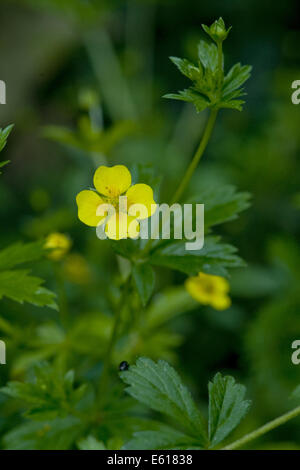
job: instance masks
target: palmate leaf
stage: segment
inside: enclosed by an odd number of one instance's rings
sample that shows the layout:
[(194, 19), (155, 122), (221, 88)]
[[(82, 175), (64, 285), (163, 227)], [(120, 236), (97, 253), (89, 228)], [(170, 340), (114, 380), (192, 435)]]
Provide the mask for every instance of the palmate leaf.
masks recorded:
[(219, 238), (210, 236), (205, 239), (204, 247), (200, 250), (188, 251), (185, 247), (185, 241), (173, 241), (165, 246), (159, 247), (153, 252), (150, 258), (150, 264), (166, 267), (177, 270), (189, 275), (195, 275), (201, 271), (210, 274), (222, 276), (228, 276), (227, 268), (241, 267), (245, 265), (244, 261), (236, 255), (236, 248), (228, 244), (223, 244), (219, 242)]
[[(176, 65), (180, 72), (193, 82), (192, 86), (177, 93), (173, 93), (164, 95), (165, 98), (187, 101), (193, 103), (199, 113), (208, 107), (215, 109), (226, 108), (235, 109), (241, 111), (244, 101), (239, 98), (245, 94), (242, 86), (250, 76), (251, 66), (243, 66), (239, 63), (233, 66), (225, 77), (223, 72), (224, 66), (224, 59), (222, 51), (219, 62), (219, 54), (217, 45), (213, 42), (209, 42), (201, 40), (198, 45), (198, 66), (184, 58), (170, 57), (171, 61)], [(219, 43), (218, 34), (218, 30), (223, 27), (224, 31), (222, 42), (226, 38), (231, 28), (227, 30), (221, 17), (211, 28), (202, 25), (206, 33), (217, 43)]]
[(233, 377), (217, 374), (209, 385), (209, 402), (208, 441), (201, 416), (188, 391), (173, 368), (163, 361), (154, 362), (147, 358), (140, 358), (128, 371), (121, 373), (121, 378), (129, 386), (126, 390), (129, 394), (150, 408), (173, 418), (176, 428), (162, 424), (154, 426), (149, 421), (149, 430), (136, 432), (131, 439), (123, 448), (127, 450), (156, 449), (194, 449), (213, 448), (226, 438), (233, 429), (238, 425), (249, 409), (250, 402), (244, 399), (245, 387), (236, 383)]
[(191, 396), (189, 391), (182, 383), (180, 378), (176, 372), (169, 364), (164, 361), (160, 360), (156, 363), (150, 359), (146, 358), (139, 358), (135, 365), (131, 366), (129, 370), (120, 374), (121, 378), (129, 386), (126, 390), (130, 395), (139, 401), (153, 409), (162, 413), (173, 419), (179, 428), (196, 443), (200, 446), (205, 445), (207, 440), (205, 427), (202, 416)]
[(22, 264), (32, 262), (42, 258), (44, 255), (43, 242), (33, 242), (31, 243), (16, 243), (0, 251), (0, 299), (6, 297), (21, 303), (26, 302), (39, 306), (47, 306), (51, 308), (58, 309), (55, 300), (55, 294), (42, 286), (44, 281), (40, 278), (31, 275), (29, 269), (13, 269)]
[(247, 400), (244, 400), (246, 390), (244, 386), (236, 383), (233, 377), (229, 376), (223, 377), (219, 372), (209, 384), (209, 433), (210, 447), (214, 447), (219, 443), (224, 440), (233, 429), (234, 430), (248, 411), (251, 403)]

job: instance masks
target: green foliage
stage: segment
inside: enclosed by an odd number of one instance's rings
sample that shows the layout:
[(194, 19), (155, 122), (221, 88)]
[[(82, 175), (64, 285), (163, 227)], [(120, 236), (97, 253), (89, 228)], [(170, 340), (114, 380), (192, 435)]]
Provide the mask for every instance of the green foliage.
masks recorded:
[(149, 300), (153, 291), (155, 283), (155, 274), (153, 268), (148, 264), (144, 263), (142, 264), (137, 264), (133, 266), (132, 272), (133, 278), (143, 306), (145, 306)]
[(130, 395), (150, 408), (171, 417), (177, 430), (167, 426), (163, 426), (157, 431), (146, 431), (135, 433), (133, 438), (125, 445), (124, 449), (133, 449), (196, 448), (213, 448), (227, 437), (238, 425), (249, 409), (250, 403), (244, 399), (246, 388), (240, 384), (236, 384), (232, 376), (222, 376), (219, 372), (209, 384), (209, 405), (208, 436), (204, 425), (204, 421), (188, 390), (182, 383), (176, 371), (164, 361), (154, 362), (147, 358), (139, 358), (135, 365), (131, 366), (130, 370), (120, 374), (124, 382), (129, 386), (126, 390)]
[[(11, 125), (10, 125), (5, 128), (0, 128), (0, 152), (3, 150), (6, 145), (8, 137), (14, 126), (13, 124)], [(0, 169), (9, 163), (9, 160), (1, 162), (0, 163)], [(1, 175), (1, 171), (0, 173)]]
[(235, 109), (241, 111), (244, 103), (240, 98), (245, 94), (242, 85), (249, 79), (251, 71), (251, 66), (242, 66), (238, 63), (232, 67), (224, 78), (224, 60), (221, 45), (222, 41), (226, 38), (231, 28), (227, 30), (221, 17), (209, 28), (203, 24), (204, 31), (218, 44), (211, 43), (201, 40), (198, 46), (198, 66), (185, 59), (174, 57), (170, 58), (180, 71), (184, 75), (193, 82), (192, 86), (178, 93), (168, 94), (163, 97), (167, 98), (185, 101), (193, 103), (197, 111), (200, 112), (208, 108), (216, 109), (225, 108)]
[(0, 300), (4, 296), (21, 303), (26, 302), (39, 306), (47, 306), (53, 308), (57, 308), (55, 301), (54, 302), (55, 295), (47, 289), (42, 287), (43, 281), (41, 278), (30, 275), (30, 270), (26, 269), (19, 269), (19, 265), (35, 261), (42, 258), (44, 255), (43, 242), (36, 242), (32, 243), (17, 243), (6, 248), (0, 251)]
[(236, 190), (233, 186), (227, 185), (229, 186), (221, 186), (216, 188), (206, 187), (196, 195), (191, 198), (189, 202), (204, 203), (204, 221), (206, 229), (213, 226), (232, 220), (236, 219), (239, 213), (248, 208), (250, 204), (249, 201), (250, 197), (249, 193), (244, 193), (236, 192)]
[(250, 402), (244, 399), (246, 391), (245, 387), (239, 384), (236, 384), (234, 378), (229, 376), (223, 377), (219, 372), (209, 384), (209, 435), (210, 445), (213, 447), (223, 441), (232, 430), (235, 429), (247, 413), (250, 406)]
[(244, 266), (244, 262), (235, 254), (236, 250), (233, 246), (226, 244), (221, 244), (218, 237), (206, 237), (204, 247), (200, 250), (187, 251), (185, 247), (185, 241), (179, 241), (173, 242), (164, 247), (158, 248), (151, 254), (150, 261), (153, 265), (162, 266), (177, 270), (189, 275), (194, 275), (201, 271), (211, 274), (223, 276), (228, 276), (228, 268), (232, 268)]
[(115, 145), (131, 134), (136, 131), (136, 125), (131, 121), (124, 121), (116, 123), (112, 127), (105, 131), (93, 128), (92, 124), (88, 118), (83, 117), (79, 122), (78, 129), (74, 131), (67, 128), (51, 125), (53, 126), (45, 126), (43, 130), (43, 136), (49, 139), (75, 149), (88, 153), (97, 153), (105, 155), (108, 155)]
[[(8, 137), (12, 130), (14, 126), (13, 123), (5, 128), (0, 128), (0, 151), (2, 151), (6, 145)], [(0, 165), (3, 166), (3, 163)]]
[(75, 411), (77, 405), (83, 396), (86, 388), (84, 385), (78, 388), (74, 389), (74, 371), (68, 371), (64, 376), (46, 362), (35, 366), (35, 379), (33, 383), (8, 382), (6, 386), (1, 389), (1, 392), (13, 398), (20, 400), (27, 408), (25, 416), (33, 420), (40, 421), (51, 420), (59, 417), (63, 417)]
[(192, 440), (200, 445), (205, 445), (206, 441), (206, 432), (203, 419), (187, 388), (183, 385), (181, 380), (175, 370), (164, 361), (159, 361), (156, 363), (147, 358), (139, 358), (136, 365), (131, 366), (129, 371), (124, 372), (120, 374), (125, 383), (129, 385), (126, 390), (131, 396), (155, 410), (160, 412), (172, 418), (187, 434), (187, 436), (191, 436)]

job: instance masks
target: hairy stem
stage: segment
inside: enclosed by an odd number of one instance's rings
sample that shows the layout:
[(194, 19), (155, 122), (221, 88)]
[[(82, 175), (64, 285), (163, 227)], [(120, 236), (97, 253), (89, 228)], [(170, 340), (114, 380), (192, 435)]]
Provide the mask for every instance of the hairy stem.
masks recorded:
[(211, 110), (202, 138), (198, 148), (190, 164), (187, 169), (185, 174), (182, 180), (171, 201), (171, 205), (172, 204), (179, 201), (188, 185), (191, 178), (204, 152), (206, 148), (212, 133), (215, 123), (218, 111), (217, 109)]
[(300, 415), (300, 405), (292, 410), (273, 420), (263, 426), (239, 439), (220, 450), (234, 450), (239, 448), (259, 437), (274, 429), (292, 419)]

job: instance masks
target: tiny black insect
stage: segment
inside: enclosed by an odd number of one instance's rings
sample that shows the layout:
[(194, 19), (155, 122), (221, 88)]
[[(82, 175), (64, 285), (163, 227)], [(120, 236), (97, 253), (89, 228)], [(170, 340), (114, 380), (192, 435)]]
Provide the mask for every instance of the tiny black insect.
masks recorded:
[(129, 365), (127, 361), (122, 361), (119, 365), (119, 370), (121, 371), (125, 371), (129, 369)]

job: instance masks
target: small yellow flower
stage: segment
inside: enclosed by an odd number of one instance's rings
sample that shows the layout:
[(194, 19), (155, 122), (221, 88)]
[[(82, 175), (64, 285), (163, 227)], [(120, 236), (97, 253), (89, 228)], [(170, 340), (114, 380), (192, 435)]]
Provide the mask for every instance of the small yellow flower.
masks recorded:
[(70, 238), (65, 235), (61, 233), (56, 232), (48, 235), (44, 247), (45, 249), (49, 250), (48, 258), (54, 261), (60, 261), (70, 249), (72, 244)]
[[(133, 238), (137, 238), (139, 231), (139, 220), (145, 219), (149, 217), (155, 212), (156, 204), (153, 198), (153, 191), (151, 187), (145, 184), (136, 184), (131, 187), (131, 175), (128, 169), (122, 165), (117, 165), (112, 167), (100, 166), (96, 171), (94, 177), (94, 185), (97, 191), (91, 190), (86, 190), (82, 191), (77, 195), (76, 200), (78, 207), (78, 218), (87, 225), (94, 227), (106, 223), (105, 228), (106, 235), (110, 238), (117, 240), (128, 237)], [(114, 209), (113, 214), (107, 209), (108, 205)]]
[(202, 304), (209, 305), (218, 310), (224, 310), (228, 308), (231, 304), (231, 298), (227, 295), (230, 287), (229, 284), (225, 278), (219, 276), (211, 275), (200, 272), (197, 276), (188, 278), (185, 283), (185, 286), (190, 295), (196, 300)]

